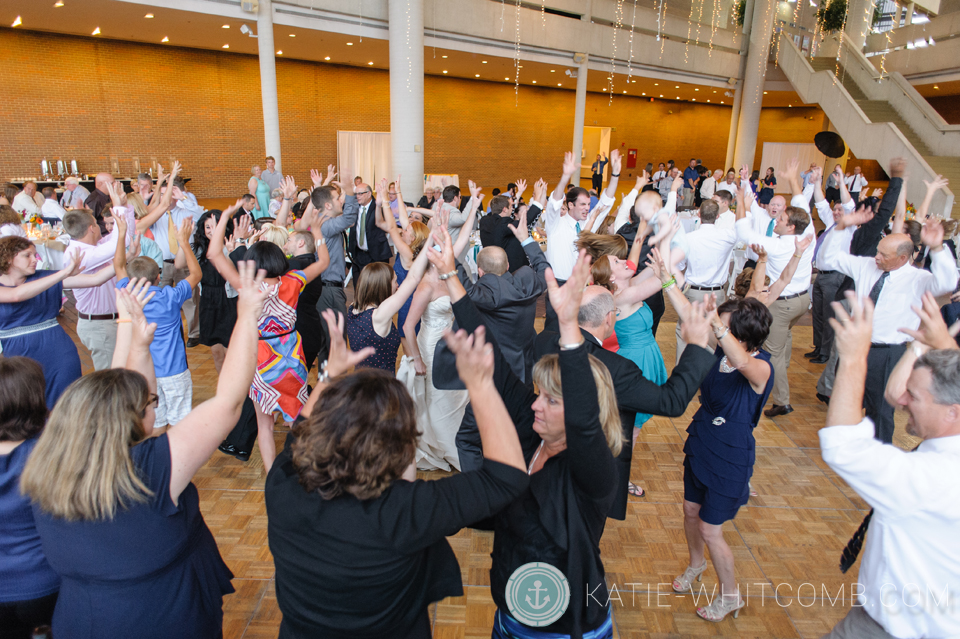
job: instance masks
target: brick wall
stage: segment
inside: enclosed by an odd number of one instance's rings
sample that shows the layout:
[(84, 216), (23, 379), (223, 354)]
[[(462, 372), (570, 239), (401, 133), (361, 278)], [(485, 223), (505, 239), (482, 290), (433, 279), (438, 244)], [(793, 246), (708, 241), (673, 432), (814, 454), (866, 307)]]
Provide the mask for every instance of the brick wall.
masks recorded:
[[(0, 118), (7, 123), (4, 150), (0, 157), (0, 178), (37, 175), (40, 159), (76, 159), (82, 171), (91, 174), (108, 169), (111, 155), (119, 158), (121, 174), (130, 176), (135, 155), (146, 168), (152, 157), (165, 164), (175, 157), (183, 163), (193, 191), (203, 197), (229, 197), (245, 192), (251, 166), (264, 158), (258, 61), (255, 56), (6, 29), (0, 29), (0, 49), (6, 52), (7, 91), (0, 105)], [(425, 173), (456, 173), (493, 189), (519, 177), (557, 179), (564, 151), (571, 145), (574, 91), (524, 86), (515, 98), (513, 85), (428, 76), (425, 82)], [(306, 182), (308, 170), (336, 161), (336, 130), (389, 131), (389, 77), (386, 71), (277, 59), (283, 170)], [(697, 156), (712, 169), (724, 161), (730, 114), (730, 107), (615, 96), (611, 105), (606, 94), (591, 94), (587, 98), (585, 124), (616, 127), (610, 148), (638, 148), (638, 168), (648, 161), (685, 160)], [(756, 154), (759, 162), (763, 141), (810, 142), (823, 121), (819, 109), (764, 109)]]

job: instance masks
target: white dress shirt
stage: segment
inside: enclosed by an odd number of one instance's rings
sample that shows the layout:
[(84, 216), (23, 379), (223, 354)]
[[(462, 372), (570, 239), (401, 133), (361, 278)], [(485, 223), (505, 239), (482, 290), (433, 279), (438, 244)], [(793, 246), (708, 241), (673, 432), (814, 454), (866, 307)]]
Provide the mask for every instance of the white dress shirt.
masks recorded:
[[(754, 218), (760, 218), (760, 223), (746, 217), (736, 222), (737, 237), (747, 244), (759, 244), (764, 247), (768, 256), (766, 272), (772, 282), (776, 281), (793, 256), (796, 250), (796, 239), (815, 234), (812, 218), (800, 235), (766, 236), (766, 228), (772, 219), (766, 211), (754, 203), (755, 208), (750, 209)], [(804, 293), (809, 289), (812, 276), (812, 258), (816, 242), (811, 242), (802, 255), (799, 264), (791, 281), (780, 296), (790, 296)], [(805, 210), (809, 216), (809, 198), (806, 192), (793, 197), (790, 205)], [(757, 230), (759, 224), (763, 226), (763, 233)]]
[[(917, 329), (921, 321), (911, 307), (921, 305), (923, 294), (928, 291), (937, 296), (951, 292), (955, 289), (958, 279), (956, 266), (947, 248), (932, 254), (930, 273), (907, 264), (891, 272), (880, 293), (874, 314), (873, 327), (873, 343), (898, 344), (911, 340), (906, 334), (899, 332), (899, 328)], [(839, 232), (831, 232), (823, 242), (818, 255), (818, 261), (823, 270), (837, 270), (852, 278), (859, 298), (866, 298), (883, 273), (873, 257), (856, 257), (849, 254), (849, 244), (854, 232), (852, 228)]]
[(851, 193), (859, 193), (862, 189), (862, 188), (867, 186), (868, 182), (863, 176), (862, 174), (856, 174), (845, 179), (845, 183)]
[[(547, 236), (547, 246), (545, 252), (545, 256), (553, 271), (556, 278), (562, 281), (569, 279), (578, 255), (576, 247), (576, 242), (580, 231), (585, 230), (584, 221), (578, 221), (562, 211), (563, 200), (556, 200), (551, 193), (547, 200), (546, 207), (543, 214), (544, 226)], [(605, 190), (600, 194), (599, 205), (611, 206), (615, 203), (614, 199), (608, 196)], [(596, 230), (603, 222), (603, 216), (598, 216), (592, 230)]]
[(717, 188), (717, 182), (711, 175), (710, 177), (705, 178), (700, 187), (700, 194), (702, 199), (706, 200), (712, 198)]
[(26, 219), (34, 215), (40, 215), (40, 208), (32, 196), (28, 195), (25, 191), (21, 191), (15, 196), (11, 205), (14, 210)]
[(960, 614), (957, 607), (960, 594), (960, 546), (957, 542), (960, 517), (960, 435), (924, 440), (915, 452), (907, 452), (874, 439), (874, 426), (869, 418), (857, 424), (828, 427), (819, 431), (822, 459), (875, 509), (866, 536), (858, 578), (859, 590), (858, 599), (867, 614), (893, 636), (905, 638), (922, 637), (937, 638), (960, 637)]
[(164, 260), (172, 260), (176, 257), (170, 250), (170, 245), (168, 237), (168, 215), (178, 230), (183, 221), (191, 216), (195, 224), (204, 213), (203, 208), (194, 203), (190, 198), (178, 200), (175, 207), (163, 215), (151, 225), (150, 229), (153, 234), (155, 243), (160, 247)]
[(654, 185), (655, 189), (659, 190), (660, 182), (667, 174), (665, 170), (659, 170), (652, 175), (651, 180)]
[(735, 227), (736, 217), (733, 212), (728, 210), (727, 212), (720, 213), (714, 225), (719, 229), (734, 230)]
[(686, 235), (686, 239), (690, 249), (686, 257), (687, 264), (686, 279), (690, 284), (702, 287), (714, 287), (724, 285), (728, 278), (728, 271), (730, 256), (737, 241), (736, 231), (717, 228), (715, 224), (701, 224), (700, 228)]
[(735, 180), (733, 183), (729, 183), (725, 181), (719, 183), (716, 187), (716, 191), (725, 190), (736, 196), (737, 186)]
[(631, 213), (634, 208), (636, 199), (639, 193), (636, 189), (632, 189), (629, 193), (625, 195), (616, 216), (614, 226), (614, 234), (623, 226), (632, 222), (632, 218)]
[(61, 204), (63, 207), (80, 208), (84, 208), (84, 204), (90, 193), (86, 188), (81, 185), (77, 185), (75, 189), (72, 191), (65, 189), (61, 199)]
[(45, 199), (41, 208), (41, 216), (47, 218), (58, 218), (62, 220), (66, 212), (64, 208), (59, 205), (55, 199)]

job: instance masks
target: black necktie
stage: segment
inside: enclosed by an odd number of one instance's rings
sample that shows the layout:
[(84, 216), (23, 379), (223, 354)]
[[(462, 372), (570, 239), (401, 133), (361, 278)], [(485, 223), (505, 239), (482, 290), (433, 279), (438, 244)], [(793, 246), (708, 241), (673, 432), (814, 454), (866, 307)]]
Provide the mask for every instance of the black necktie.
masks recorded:
[(884, 271), (881, 276), (872, 288), (868, 296), (876, 307), (880, 294), (886, 281), (889, 276), (889, 271)]

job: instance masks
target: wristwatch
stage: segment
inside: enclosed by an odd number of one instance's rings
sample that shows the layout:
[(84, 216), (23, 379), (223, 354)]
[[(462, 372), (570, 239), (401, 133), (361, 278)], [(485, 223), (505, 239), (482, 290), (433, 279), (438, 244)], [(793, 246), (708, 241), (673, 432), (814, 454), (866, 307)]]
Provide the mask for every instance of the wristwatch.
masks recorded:
[(585, 340), (581, 338), (580, 342), (573, 344), (560, 344), (558, 348), (562, 351), (569, 351), (577, 349), (584, 344)]

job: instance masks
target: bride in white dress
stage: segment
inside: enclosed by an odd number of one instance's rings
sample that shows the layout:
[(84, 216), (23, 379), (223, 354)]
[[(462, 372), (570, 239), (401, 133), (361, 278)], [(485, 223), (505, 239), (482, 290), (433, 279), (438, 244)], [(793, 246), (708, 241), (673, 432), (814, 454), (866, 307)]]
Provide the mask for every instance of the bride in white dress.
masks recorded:
[[(433, 383), (433, 364), (435, 349), (444, 332), (453, 325), (454, 317), (449, 296), (435, 268), (431, 267), (414, 294), (404, 325), (404, 356), (397, 376), (406, 384), (417, 404), (418, 412), (418, 428), (421, 434), (416, 455), (416, 465), (419, 470), (460, 470), (459, 457), (455, 441), (469, 398), (466, 390), (438, 390)], [(471, 200), (467, 215), (454, 248), (454, 254), (460, 254), (466, 246), (481, 199), (475, 196)], [(471, 182), (471, 192), (478, 193), (479, 189)], [(421, 323), (419, 334), (415, 333), (417, 322)], [(411, 374), (411, 366), (416, 374)]]

